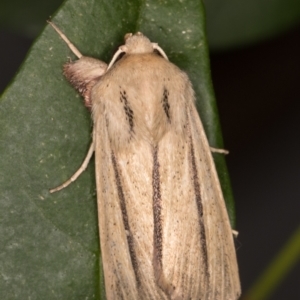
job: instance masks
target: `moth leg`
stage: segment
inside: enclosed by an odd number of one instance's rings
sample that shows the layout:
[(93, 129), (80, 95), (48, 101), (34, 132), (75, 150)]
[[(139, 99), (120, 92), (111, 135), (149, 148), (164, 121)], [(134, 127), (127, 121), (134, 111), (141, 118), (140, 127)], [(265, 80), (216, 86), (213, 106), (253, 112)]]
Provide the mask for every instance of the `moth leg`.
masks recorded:
[(239, 232), (233, 229), (232, 228), (232, 233), (235, 239), (236, 237), (237, 239)]
[(85, 158), (82, 164), (78, 170), (73, 174), (73, 176), (61, 185), (55, 188), (49, 190), (51, 194), (52, 193), (53, 193), (63, 189), (76, 180), (87, 167), (90, 160), (93, 154), (95, 146), (94, 141), (93, 141)]
[(227, 155), (228, 153), (229, 155), (229, 151), (225, 149), (221, 149), (212, 147), (210, 147), (211, 152), (215, 153), (219, 153)]
[(59, 35), (66, 43), (70, 49), (74, 54), (75, 55), (79, 58), (83, 57), (82, 56), (82, 55), (79, 51), (70, 41), (64, 34), (55, 24), (48, 20), (47, 19), (48, 24), (50, 24), (55, 30)]

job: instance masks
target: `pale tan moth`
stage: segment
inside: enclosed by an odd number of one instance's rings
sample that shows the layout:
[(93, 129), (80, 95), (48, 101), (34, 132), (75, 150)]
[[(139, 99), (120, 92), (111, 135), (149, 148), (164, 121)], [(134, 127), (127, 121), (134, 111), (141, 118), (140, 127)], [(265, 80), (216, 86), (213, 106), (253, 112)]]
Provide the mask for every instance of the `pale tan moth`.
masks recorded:
[(125, 44), (119, 48), (108, 66), (104, 62), (88, 57), (83, 57), (80, 53), (54, 24), (49, 22), (66, 42), (79, 60), (64, 65), (64, 75), (85, 99), (85, 105), (91, 109), (93, 121), (93, 139), (89, 152), (80, 169), (66, 183), (50, 191), (57, 191), (67, 186), (79, 176), (86, 167), (95, 150), (98, 212), (100, 239), (107, 299), (200, 299), (223, 300), (238, 299), (240, 292), (240, 284), (232, 231), (209, 145), (201, 122), (195, 107), (195, 98), (191, 83), (185, 73), (169, 61), (163, 50), (140, 33), (125, 35)]

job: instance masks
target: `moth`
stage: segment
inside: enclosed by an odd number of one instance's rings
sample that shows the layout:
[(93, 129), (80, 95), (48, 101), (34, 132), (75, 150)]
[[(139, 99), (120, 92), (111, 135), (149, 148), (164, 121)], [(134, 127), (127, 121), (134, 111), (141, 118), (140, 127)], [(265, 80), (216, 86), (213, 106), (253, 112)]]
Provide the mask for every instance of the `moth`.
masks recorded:
[(65, 183), (51, 192), (57, 191), (65, 187), (77, 178), (87, 166), (91, 156), (95, 151), (98, 214), (101, 250), (107, 299), (201, 299), (224, 300), (237, 299), (240, 294), (239, 276), (232, 232), (222, 193), (207, 138), (195, 106), (195, 95), (190, 81), (185, 73), (169, 61), (163, 50), (141, 33), (125, 35), (125, 44), (116, 52), (108, 66), (104, 62), (88, 57), (84, 57), (57, 27), (53, 23), (49, 22), (66, 42), (79, 59), (64, 65), (64, 75), (84, 98), (85, 104), (91, 110), (93, 122), (93, 140), (87, 156), (79, 170)]

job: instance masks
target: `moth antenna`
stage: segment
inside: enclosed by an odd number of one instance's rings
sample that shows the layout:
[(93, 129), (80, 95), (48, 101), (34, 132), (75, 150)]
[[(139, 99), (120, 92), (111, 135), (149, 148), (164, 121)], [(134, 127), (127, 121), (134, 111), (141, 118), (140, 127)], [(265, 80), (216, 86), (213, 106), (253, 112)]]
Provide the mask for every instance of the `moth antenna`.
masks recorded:
[(82, 173), (87, 167), (92, 156), (94, 151), (95, 147), (94, 141), (93, 141), (86, 156), (86, 157), (83, 162), (79, 169), (72, 175), (72, 177), (65, 182), (59, 186), (48, 191), (51, 193), (53, 193), (63, 189), (76, 180)]
[(58, 27), (52, 22), (48, 20), (47, 19), (47, 23), (51, 25), (59, 35), (66, 43), (70, 49), (74, 54), (75, 55), (79, 58), (83, 57), (82, 56), (82, 55), (79, 51), (70, 41)]
[(124, 46), (120, 46), (118, 50), (114, 55), (108, 66), (106, 71), (110, 69), (111, 67), (115, 62), (120, 54), (126, 52), (126, 47)]
[(167, 61), (169, 60), (166, 54), (160, 46), (156, 43), (152, 43), (153, 49), (156, 49)]

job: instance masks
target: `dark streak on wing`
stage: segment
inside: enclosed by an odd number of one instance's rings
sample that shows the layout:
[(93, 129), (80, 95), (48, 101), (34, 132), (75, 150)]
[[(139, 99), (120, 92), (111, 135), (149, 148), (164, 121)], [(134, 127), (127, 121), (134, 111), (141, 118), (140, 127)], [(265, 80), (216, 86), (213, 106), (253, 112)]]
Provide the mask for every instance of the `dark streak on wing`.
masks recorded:
[(162, 273), (162, 229), (161, 210), (162, 206), (161, 205), (161, 201), (160, 178), (158, 156), (158, 146), (155, 146), (153, 153), (153, 171), (152, 175), (153, 195), (153, 206), (154, 228), (154, 243), (153, 247), (154, 247), (153, 251), (154, 269), (155, 276), (158, 281)]
[(132, 234), (130, 228), (129, 224), (128, 217), (124, 195), (121, 182), (118, 168), (116, 159), (114, 154), (113, 151), (111, 155), (112, 159), (112, 162), (114, 170), (115, 176), (118, 192), (118, 196), (120, 201), (120, 205), (123, 219), (124, 228), (126, 233), (128, 246), (130, 255), (131, 261), (135, 275), (136, 280), (138, 287), (140, 284), (140, 280), (139, 275), (138, 264), (134, 247), (134, 242)]
[(169, 91), (165, 88), (167, 87), (164, 87), (163, 94), (162, 102), (163, 108), (167, 117), (167, 118), (170, 124), (171, 121), (170, 114), (170, 106), (168, 101), (169, 95)]
[(205, 228), (203, 218), (203, 206), (201, 196), (201, 192), (198, 174), (195, 158), (194, 148), (193, 143), (192, 137), (190, 137), (190, 149), (191, 153), (192, 175), (192, 179), (194, 184), (195, 198), (198, 210), (199, 221), (200, 231), (200, 238), (201, 246), (203, 257), (204, 269), (206, 273), (205, 279), (206, 277), (209, 281), (208, 260), (208, 255), (207, 250), (206, 239)]
[(132, 132), (134, 132), (134, 120), (133, 122), (134, 115), (133, 110), (132, 110), (128, 101), (126, 91), (124, 90), (122, 91), (121, 89), (120, 94), (120, 101), (125, 105), (123, 106), (126, 116), (126, 120), (128, 120), (131, 133)]
[(165, 278), (163, 271), (163, 262), (162, 258), (163, 252), (163, 228), (161, 212), (162, 210), (162, 201), (160, 181), (160, 172), (159, 170), (160, 166), (158, 158), (158, 145), (153, 150), (153, 170), (152, 175), (153, 197), (153, 215), (154, 219), (153, 246), (153, 262), (154, 276), (157, 284), (169, 299), (173, 298), (172, 296), (175, 291), (176, 287), (170, 282)]

